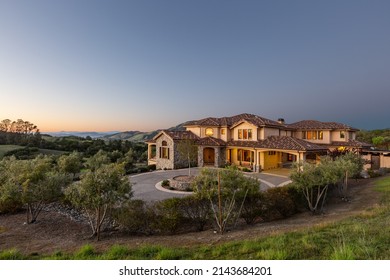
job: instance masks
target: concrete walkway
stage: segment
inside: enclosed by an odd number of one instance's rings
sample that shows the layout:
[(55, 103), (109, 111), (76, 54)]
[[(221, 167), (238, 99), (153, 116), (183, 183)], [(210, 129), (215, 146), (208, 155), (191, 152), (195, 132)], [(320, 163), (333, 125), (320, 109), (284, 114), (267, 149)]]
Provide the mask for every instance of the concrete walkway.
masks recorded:
[[(134, 199), (141, 199), (146, 201), (150, 201), (163, 200), (168, 198), (177, 197), (183, 197), (191, 193), (180, 193), (172, 191), (167, 190), (159, 187), (159, 183), (164, 180), (172, 178), (179, 175), (188, 175), (188, 169), (181, 169), (179, 170), (168, 170), (164, 171), (162, 170), (139, 174), (130, 176), (130, 180), (133, 185)], [(251, 176), (259, 179), (261, 183), (260, 187), (263, 191), (271, 187), (281, 186), (290, 182), (289, 178), (285, 176), (276, 174), (264, 173), (245, 173), (245, 176)], [(201, 168), (191, 168), (191, 175), (198, 175)]]

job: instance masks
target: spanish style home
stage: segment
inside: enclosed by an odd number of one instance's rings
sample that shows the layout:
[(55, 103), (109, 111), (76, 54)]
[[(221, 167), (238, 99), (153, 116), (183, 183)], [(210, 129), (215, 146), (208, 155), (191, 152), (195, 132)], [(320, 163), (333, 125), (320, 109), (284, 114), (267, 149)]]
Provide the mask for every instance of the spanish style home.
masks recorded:
[(183, 141), (191, 140), (198, 149), (198, 156), (196, 164), (200, 166), (212, 166), (219, 167), (228, 164), (245, 167), (256, 172), (288, 166), (297, 161), (307, 161), (318, 162), (320, 155), (326, 155), (329, 151), (347, 149), (360, 151), (371, 148), (369, 144), (360, 142), (355, 139), (357, 129), (344, 124), (333, 122), (323, 122), (312, 120), (306, 120), (290, 124), (286, 124), (283, 119), (275, 121), (251, 114), (241, 114), (230, 117), (215, 118), (211, 117), (188, 122), (183, 126), (187, 129), (183, 131), (175, 131), (161, 130), (148, 144), (148, 164), (155, 164), (157, 169), (175, 169), (184, 167), (188, 164), (177, 150), (178, 144)]

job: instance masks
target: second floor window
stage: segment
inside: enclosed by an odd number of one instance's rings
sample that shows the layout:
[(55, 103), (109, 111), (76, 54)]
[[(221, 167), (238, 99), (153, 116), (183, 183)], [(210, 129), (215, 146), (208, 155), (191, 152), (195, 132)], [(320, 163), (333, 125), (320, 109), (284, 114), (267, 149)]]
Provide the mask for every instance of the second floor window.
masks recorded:
[(238, 139), (243, 140), (241, 139), (248, 140), (252, 140), (252, 129), (238, 129)]
[(303, 139), (312, 140), (322, 140), (323, 138), (323, 131), (303, 131), (302, 133), (302, 137)]
[(206, 136), (212, 136), (213, 134), (213, 128), (206, 128), (205, 131)]
[(341, 139), (345, 139), (345, 132), (344, 131), (340, 131), (340, 137)]

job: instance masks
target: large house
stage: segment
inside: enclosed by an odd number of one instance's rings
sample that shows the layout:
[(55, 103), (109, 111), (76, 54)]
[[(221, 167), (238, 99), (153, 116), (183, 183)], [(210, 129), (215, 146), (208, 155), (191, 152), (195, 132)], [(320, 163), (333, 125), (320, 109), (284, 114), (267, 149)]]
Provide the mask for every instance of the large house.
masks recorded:
[(184, 126), (187, 130), (179, 131), (161, 130), (148, 144), (148, 164), (155, 164), (157, 169), (178, 169), (189, 165), (178, 149), (179, 143), (191, 141), (198, 149), (197, 166), (212, 166), (219, 167), (228, 164), (249, 168), (256, 172), (288, 166), (297, 161), (318, 161), (321, 155), (325, 155), (333, 150), (343, 150), (347, 149), (362, 152), (370, 149), (370, 145), (356, 140), (357, 129), (344, 124), (333, 122), (323, 122), (312, 120), (305, 120), (290, 124), (286, 124), (283, 119), (275, 121), (251, 114), (242, 114), (230, 117), (214, 118), (213, 117), (187, 122)]

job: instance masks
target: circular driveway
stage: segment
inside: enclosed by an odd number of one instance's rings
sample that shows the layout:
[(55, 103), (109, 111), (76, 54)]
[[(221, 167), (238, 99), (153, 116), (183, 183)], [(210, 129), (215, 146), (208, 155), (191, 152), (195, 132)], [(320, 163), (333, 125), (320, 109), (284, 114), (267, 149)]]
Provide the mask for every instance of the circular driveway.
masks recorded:
[[(184, 197), (190, 193), (181, 193), (173, 192), (165, 189), (157, 188), (156, 189), (156, 185), (163, 180), (172, 178), (179, 175), (188, 175), (188, 167), (187, 169), (171, 170), (162, 170), (139, 174), (130, 176), (130, 180), (133, 185), (132, 187), (133, 191), (133, 198), (147, 201), (151, 201), (162, 200), (174, 197)], [(289, 178), (285, 176), (278, 175), (266, 173), (246, 173), (245, 172), (246, 176), (251, 176), (259, 179), (261, 183), (260, 187), (263, 191), (271, 187), (281, 186), (290, 182)], [(197, 175), (202, 168), (191, 168), (191, 175)]]

